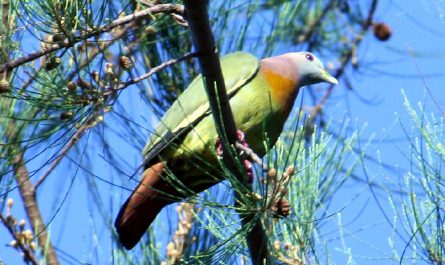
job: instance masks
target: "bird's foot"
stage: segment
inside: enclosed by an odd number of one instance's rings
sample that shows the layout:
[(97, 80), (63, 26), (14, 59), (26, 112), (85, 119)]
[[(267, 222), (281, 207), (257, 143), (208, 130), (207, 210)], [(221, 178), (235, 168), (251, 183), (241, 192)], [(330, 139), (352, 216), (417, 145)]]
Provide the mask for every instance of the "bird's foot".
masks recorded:
[[(242, 156), (243, 152), (240, 153), (241, 157), (244, 168), (246, 170), (248, 183), (251, 184), (253, 183), (253, 166), (252, 162), (248, 159)], [(248, 147), (248, 145), (246, 141), (245, 142), (245, 137), (244, 133), (240, 130), (237, 130), (237, 133), (238, 143), (245, 147)], [(219, 137), (218, 137), (216, 141), (215, 146), (217, 156), (221, 158), (223, 154), (223, 147)]]

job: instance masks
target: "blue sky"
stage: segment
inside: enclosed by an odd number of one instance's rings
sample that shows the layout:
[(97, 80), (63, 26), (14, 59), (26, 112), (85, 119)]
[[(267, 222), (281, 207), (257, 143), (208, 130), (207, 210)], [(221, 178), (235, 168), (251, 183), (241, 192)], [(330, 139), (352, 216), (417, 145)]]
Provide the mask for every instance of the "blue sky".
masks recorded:
[[(342, 117), (346, 111), (357, 128), (367, 127), (361, 136), (363, 143), (372, 135), (377, 142), (367, 147), (367, 153), (392, 166), (400, 167), (399, 174), (382, 170), (377, 166), (367, 167), (376, 181), (380, 182), (384, 177), (396, 182), (397, 178), (409, 169), (409, 163), (403, 154), (408, 154), (409, 143), (405, 138), (400, 123), (410, 128), (411, 122), (403, 103), (402, 90), (406, 93), (408, 99), (415, 108), (419, 102), (426, 102), (428, 112), (432, 112), (440, 117), (440, 111), (432, 102), (431, 97), (425, 90), (426, 84), (431, 94), (441, 107), (445, 106), (445, 96), (443, 82), (445, 78), (443, 65), (445, 43), (443, 13), (445, 7), (441, 1), (381, 1), (375, 18), (390, 25), (393, 30), (393, 37), (387, 42), (376, 41), (372, 36), (368, 36), (359, 53), (359, 61), (365, 65), (353, 78), (354, 89), (362, 98), (376, 102), (372, 104), (364, 104), (351, 93), (345, 92), (344, 86), (340, 85), (335, 96), (331, 98), (330, 104), (339, 107), (334, 116)], [(397, 239), (385, 220), (370, 193), (360, 190), (364, 185), (349, 185), (337, 198), (337, 202), (347, 201), (351, 194), (364, 193), (342, 213), (342, 221), (347, 223), (356, 217), (357, 210), (365, 207), (361, 216), (351, 225), (345, 228), (346, 232), (354, 231), (348, 238), (345, 248), (339, 245), (334, 257), (344, 261), (336, 264), (345, 264), (348, 259), (345, 253), (349, 247), (357, 264), (392, 264), (390, 259), (380, 259), (391, 255), (390, 241), (394, 238), (398, 251), (403, 250), (404, 243)], [(379, 199), (390, 217), (394, 217), (385, 194), (380, 193)]]
[[(386, 23), (393, 29), (393, 37), (387, 42), (379, 42), (372, 35), (367, 35), (359, 52), (359, 63), (363, 65), (353, 76), (354, 92), (346, 91), (345, 86), (340, 84), (328, 102), (329, 109), (336, 111), (330, 115), (334, 121), (341, 121), (346, 116), (351, 119), (351, 127), (365, 128), (361, 138), (366, 139), (373, 135), (375, 140), (383, 140), (386, 142), (371, 144), (367, 149), (370, 154), (380, 158), (386, 163), (405, 169), (409, 165), (401, 153), (407, 152), (408, 143), (404, 138), (398, 119), (403, 123), (409, 125), (410, 121), (403, 104), (402, 89), (413, 105), (427, 100), (428, 111), (438, 114), (439, 110), (431, 101), (431, 96), (445, 109), (445, 70), (443, 66), (445, 51), (445, 30), (444, 19), (445, 3), (441, 1), (400, 1), (380, 1), (376, 19)], [(45, 192), (38, 195), (44, 212), (56, 213), (58, 204), (52, 204), (54, 196), (58, 196), (60, 202), (69, 190), (65, 203), (52, 222), (51, 227), (55, 244), (61, 249), (80, 260), (91, 261), (95, 264), (110, 262), (109, 251), (110, 246), (109, 231), (107, 227), (96, 225), (94, 220), (100, 217), (92, 203), (94, 199), (90, 193), (84, 190), (87, 179), (80, 175), (74, 178), (74, 185), (70, 188), (73, 172), (65, 169), (58, 172), (67, 174), (67, 178), (55, 180), (45, 185)], [(330, 252), (336, 264), (345, 264), (349, 257), (344, 253), (350, 248), (356, 264), (391, 264), (388, 259), (376, 260), (390, 254), (389, 240), (393, 233), (386, 223), (369, 192), (364, 192), (343, 211), (341, 217), (344, 224), (356, 218), (357, 210), (365, 209), (361, 216), (351, 225), (345, 227), (345, 233), (358, 230), (347, 237), (345, 247), (338, 241), (333, 244)], [(364, 184), (351, 183), (338, 193), (335, 202), (338, 209), (358, 193), (367, 189)], [(123, 200), (127, 193), (103, 183), (97, 189), (104, 198), (110, 195), (115, 203)], [(19, 264), (20, 259), (15, 251), (9, 248), (0, 248), (0, 258), (7, 264)], [(140, 111), (143, 105), (135, 93), (126, 99), (135, 111)], [(387, 177), (388, 172), (379, 172), (379, 166), (370, 167), (376, 177)], [(94, 162), (94, 167), (108, 169), (112, 166), (104, 161)], [(98, 257), (92, 257), (91, 248), (99, 246)], [(13, 209), (16, 217), (24, 217), (18, 206)], [(131, 154), (135, 161), (139, 161), (138, 150), (132, 150)], [(114, 143), (116, 149), (125, 148), (125, 142)], [(374, 103), (366, 104), (355, 95), (355, 93)], [(107, 208), (115, 213), (119, 205), (115, 204)], [(0, 238), (10, 237), (0, 228)], [(115, 176), (109, 175), (106, 179), (118, 183)], [(92, 239), (90, 229), (94, 229), (97, 237)], [(396, 242), (398, 250), (404, 245), (400, 242)], [(425, 93), (425, 83), (428, 87), (431, 94)], [(66, 232), (57, 234), (62, 228)], [(99, 155), (103, 150), (96, 150)], [(384, 194), (380, 199), (385, 200)]]

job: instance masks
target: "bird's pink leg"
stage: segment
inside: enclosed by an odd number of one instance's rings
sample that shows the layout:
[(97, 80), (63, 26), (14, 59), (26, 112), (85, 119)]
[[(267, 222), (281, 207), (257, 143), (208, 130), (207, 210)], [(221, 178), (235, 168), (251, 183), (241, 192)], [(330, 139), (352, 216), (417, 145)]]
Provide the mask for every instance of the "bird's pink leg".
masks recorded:
[[(245, 157), (241, 156), (242, 162), (247, 174), (247, 178), (249, 184), (253, 184), (253, 166), (252, 162)], [(244, 134), (241, 130), (237, 130), (238, 143), (239, 143), (243, 146), (248, 148), (248, 144), (245, 140), (245, 138)], [(223, 148), (220, 140), (218, 136), (215, 144), (216, 154), (220, 157), (222, 157), (223, 153)]]

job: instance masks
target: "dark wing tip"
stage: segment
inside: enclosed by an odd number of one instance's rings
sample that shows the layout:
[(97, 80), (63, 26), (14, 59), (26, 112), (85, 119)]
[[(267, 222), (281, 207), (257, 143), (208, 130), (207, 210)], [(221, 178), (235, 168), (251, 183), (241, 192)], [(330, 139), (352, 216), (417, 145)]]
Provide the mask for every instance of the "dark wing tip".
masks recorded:
[(137, 236), (131, 236), (125, 233), (121, 233), (120, 235), (119, 233), (119, 241), (120, 243), (126, 250), (130, 250), (135, 247), (137, 243), (138, 243), (140, 238)]
[(149, 224), (145, 224), (142, 228), (140, 225), (135, 225), (133, 226), (129, 224), (132, 222), (127, 222), (123, 223), (119, 215), (115, 222), (115, 226), (117, 234), (118, 234), (119, 242), (125, 249), (130, 250), (135, 247), (135, 246), (139, 241), (145, 232), (148, 228)]
[(119, 242), (125, 249), (129, 250), (133, 248), (138, 242), (140, 238), (140, 236), (135, 235), (131, 228), (126, 224), (126, 220), (123, 219), (124, 213), (129, 201), (128, 199), (122, 206), (115, 220), (114, 225), (115, 228), (118, 235)]

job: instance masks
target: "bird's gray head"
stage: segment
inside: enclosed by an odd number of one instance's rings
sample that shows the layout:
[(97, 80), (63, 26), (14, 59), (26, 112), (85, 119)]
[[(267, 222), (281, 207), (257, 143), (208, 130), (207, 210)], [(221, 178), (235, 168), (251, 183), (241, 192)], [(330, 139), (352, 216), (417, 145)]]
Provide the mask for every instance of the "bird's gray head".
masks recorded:
[(322, 62), (313, 54), (309, 52), (295, 52), (287, 54), (295, 65), (298, 70), (299, 76), (299, 85), (304, 86), (318, 83), (322, 82), (326, 82), (334, 84), (338, 84), (338, 80), (328, 73), (324, 67)]

